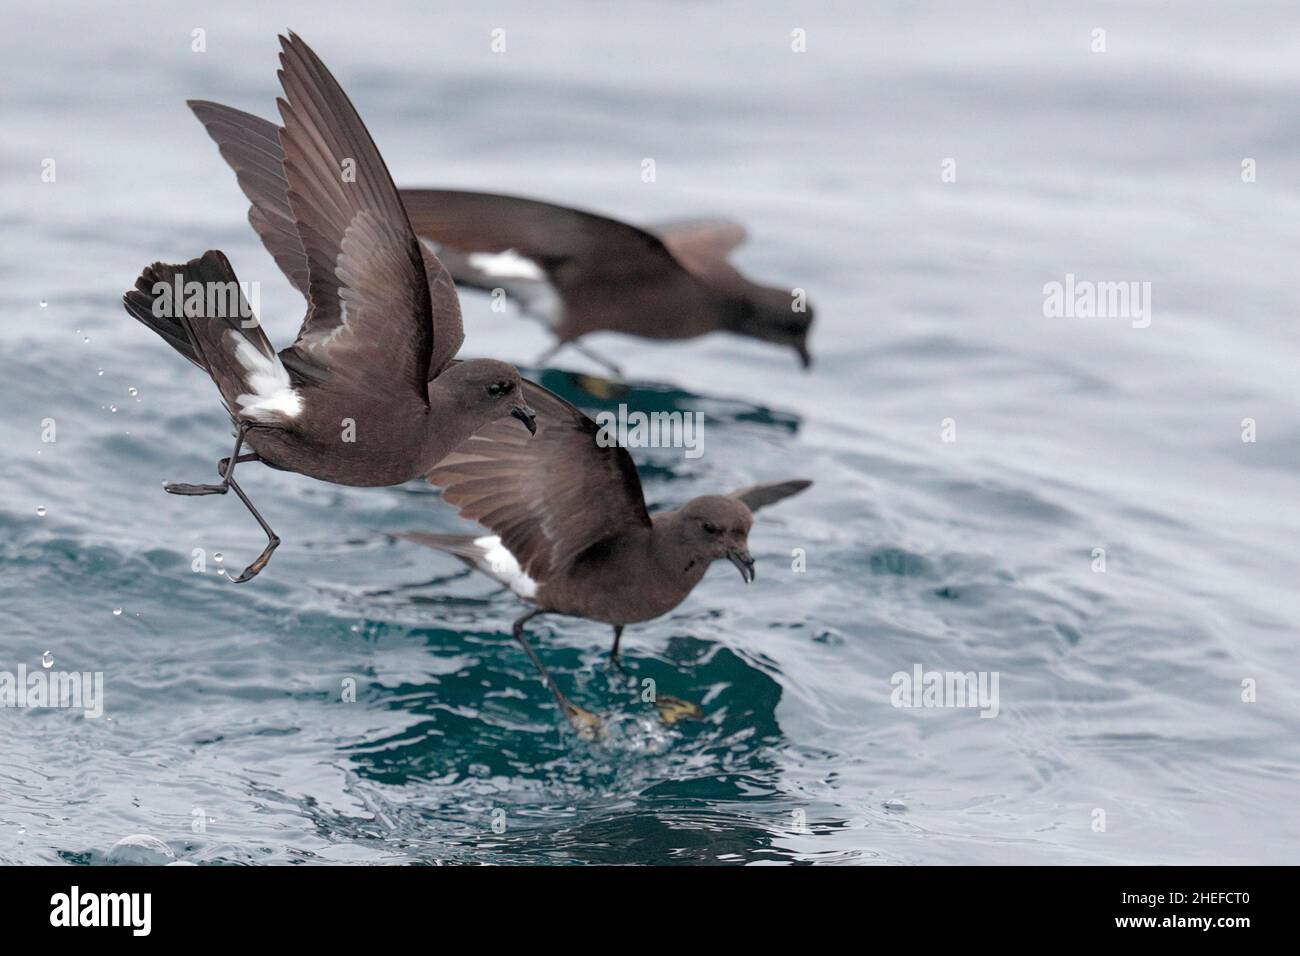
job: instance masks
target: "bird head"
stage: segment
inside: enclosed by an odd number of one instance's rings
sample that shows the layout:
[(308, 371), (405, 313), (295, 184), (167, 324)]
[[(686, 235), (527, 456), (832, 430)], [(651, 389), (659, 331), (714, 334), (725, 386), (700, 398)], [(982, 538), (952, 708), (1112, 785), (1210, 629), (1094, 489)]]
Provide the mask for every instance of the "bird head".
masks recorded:
[(517, 370), (511, 364), (491, 359), (474, 359), (458, 363), (450, 367), (442, 374), (454, 377), (458, 394), (464, 406), (485, 423), (506, 417), (515, 417), (534, 435), (537, 429), (535, 412), (527, 405), (524, 397), (522, 380)]
[(804, 369), (809, 368), (812, 361), (807, 342), (815, 311), (801, 291), (771, 287), (754, 286), (730, 302), (726, 327), (731, 332), (774, 344), (794, 349)]
[(736, 566), (747, 583), (755, 578), (754, 561), (749, 552), (747, 538), (753, 519), (751, 512), (743, 503), (733, 498), (722, 496), (702, 496), (692, 500), (681, 510), (683, 533), (693, 551), (711, 561), (726, 558)]

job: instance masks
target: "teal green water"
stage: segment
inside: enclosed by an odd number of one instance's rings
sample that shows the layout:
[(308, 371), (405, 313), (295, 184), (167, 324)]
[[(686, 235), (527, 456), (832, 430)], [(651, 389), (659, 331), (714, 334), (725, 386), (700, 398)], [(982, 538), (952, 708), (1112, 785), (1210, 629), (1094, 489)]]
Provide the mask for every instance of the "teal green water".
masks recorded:
[[(1283, 3), (1245, 17), (1205, 4), (1012, 5), (578, 5), (562, 16), (512, 2), (485, 12), (402, 3), (358, 13), (287, 4), (273, 14), (158, 2), (130, 12), (75, 5), (33, 12), (22, 30), (0, 30), (5, 119), (0, 192), (0, 669), (103, 672), (105, 715), (0, 707), (0, 863), (104, 863), (133, 858), (118, 842), (144, 834), (167, 847), (134, 855), (199, 863), (1094, 863), (1295, 862), (1300, 701), (1295, 659), (1300, 426), (1293, 266), (1300, 240), (1300, 141), (1292, 117), (1300, 18)], [(237, 588), (216, 571), (241, 568), (262, 547), (258, 529), (234, 500), (171, 498), (161, 482), (208, 480), (229, 439), (214, 388), (123, 312), (117, 299), (146, 263), (224, 249), (242, 278), (261, 283), (261, 316), (274, 342), (288, 344), (303, 307), (250, 232), (235, 181), (182, 101), (204, 97), (271, 114), (277, 31), (299, 30), (348, 88), (399, 182), (534, 194), (644, 221), (703, 213), (734, 215), (752, 230), (737, 260), (751, 274), (806, 288), (818, 311), (808, 376), (786, 355), (725, 337), (672, 346), (600, 336), (589, 344), (623, 364), (630, 385), (612, 391), (577, 374), (593, 367), (565, 354), (540, 380), (588, 408), (703, 411), (705, 454), (636, 449), (648, 501), (655, 508), (762, 480), (813, 477), (814, 488), (761, 514), (751, 538), (759, 579), (749, 588), (723, 563), (674, 614), (628, 630), (623, 645), (634, 678), (705, 705), (706, 720), (664, 727), (630, 681), (607, 669), (608, 629), (588, 622), (547, 619), (534, 632), (540, 654), (575, 701), (609, 716), (611, 739), (593, 747), (568, 732), (508, 629), (522, 606), (451, 559), (387, 537), (392, 531), (465, 529), (428, 486), (347, 490), (262, 468), (243, 483), (285, 541), (265, 573)], [(1042, 287), (1066, 276), (1152, 282), (1153, 323), (1045, 317)], [(997, 717), (968, 708), (905, 709), (892, 705), (893, 676), (915, 669), (999, 674)], [(530, 364), (547, 343), (535, 325), (466, 295), (466, 352)], [(1108, 53), (1088, 50), (1094, 24), (1108, 28)], [(943, 158), (957, 159), (957, 182), (939, 179)], [(789, 50), (794, 28), (807, 30), (807, 53)], [(207, 52), (190, 52), (194, 28), (207, 29)], [(507, 53), (489, 50), (496, 26), (507, 30)], [(43, 159), (57, 160), (57, 182), (41, 182)], [(1258, 180), (1242, 182), (1242, 157), (1256, 160)]]

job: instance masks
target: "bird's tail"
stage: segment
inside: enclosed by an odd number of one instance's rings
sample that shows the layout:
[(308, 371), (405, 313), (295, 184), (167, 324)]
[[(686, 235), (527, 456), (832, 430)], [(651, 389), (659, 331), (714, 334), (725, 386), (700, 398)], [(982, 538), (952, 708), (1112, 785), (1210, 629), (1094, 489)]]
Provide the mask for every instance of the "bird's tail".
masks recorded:
[[(123, 302), (128, 313), (157, 333), (189, 360), (202, 367), (211, 367), (204, 359), (208, 341), (218, 342), (224, 330), (233, 330), (268, 357), (275, 353), (257, 322), (228, 260), (221, 251), (211, 250), (183, 264), (154, 263), (143, 270), (134, 287), (123, 295)], [(205, 335), (204, 325), (217, 324), (222, 328)]]
[(268, 420), (285, 411), (292, 412), (289, 376), (261, 327), (226, 256), (213, 249), (183, 264), (154, 263), (146, 268), (122, 300), (128, 313), (159, 335), (186, 358), (212, 375), (233, 415)]
[(481, 562), (485, 561), (488, 550), (478, 543), (474, 535), (459, 535), (418, 532), (400, 532), (392, 536), (396, 538), (406, 540), (448, 553), (460, 559), (472, 567), (478, 569)]
[(171, 306), (175, 275), (187, 267), (157, 262), (143, 270), (134, 287), (123, 295), (123, 303), (128, 313), (155, 332), (189, 361), (206, 371), (199, 349), (191, 337), (178, 311)]
[(458, 558), (471, 567), (483, 573), (525, 599), (535, 599), (539, 585), (524, 572), (516, 558), (503, 545), (499, 537), (491, 535), (481, 536), (440, 534), (420, 532), (403, 532), (393, 536), (448, 553)]

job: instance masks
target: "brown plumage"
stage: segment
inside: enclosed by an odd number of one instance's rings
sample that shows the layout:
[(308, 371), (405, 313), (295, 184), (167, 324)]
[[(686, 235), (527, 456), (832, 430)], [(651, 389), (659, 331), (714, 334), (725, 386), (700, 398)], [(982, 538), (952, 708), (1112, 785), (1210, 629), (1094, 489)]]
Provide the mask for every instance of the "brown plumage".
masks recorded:
[(362, 486), (392, 485), (421, 476), (482, 424), (512, 415), (532, 429), (531, 413), (520, 397), (521, 381), (513, 366), (489, 360), (451, 361), (463, 339), (459, 305), (448, 272), (416, 238), (382, 157), (345, 93), (311, 49), (293, 34), (281, 39), (282, 129), (264, 121), (250, 126), (235, 115), (196, 104), (251, 201), (250, 219), (287, 276), (309, 301), (307, 313), (294, 344), (277, 354), (252, 314), (226, 257), (216, 250), (182, 265), (153, 264), (123, 298), (127, 311), (213, 377), (236, 430), (235, 452), (217, 467), (223, 481), (212, 485), (169, 484), (168, 492), (190, 495), (237, 493), (269, 537), (265, 550), (235, 581), (245, 581), (261, 571), (279, 541), (234, 480), (236, 465), (250, 460), (334, 483)]
[(398, 536), (448, 552), (511, 588), (535, 608), (514, 623), (514, 634), (535, 661), (567, 716), (588, 732), (599, 725), (593, 716), (565, 699), (527, 645), (523, 625), (536, 614), (556, 613), (598, 620), (613, 626), (615, 664), (623, 626), (668, 614), (688, 596), (715, 559), (730, 559), (748, 582), (755, 576), (747, 540), (754, 510), (806, 489), (812, 482), (801, 480), (751, 486), (724, 496), (699, 496), (679, 509), (648, 514), (635, 465), (625, 448), (598, 443), (599, 426), (578, 409), (538, 386), (525, 381), (523, 395), (537, 411), (538, 434), (530, 441), (500, 422), (484, 427), (430, 472), (428, 481), (442, 488), (443, 500), (457, 507), (461, 515), (488, 527), (496, 538), (411, 532)]
[[(671, 220), (644, 229), (600, 215), (525, 198), (467, 191), (406, 189), (398, 192), (415, 233), (436, 246), (438, 256), (429, 255), (432, 293), (454, 303), (451, 278), (459, 285), (489, 291), (500, 288), (528, 313), (544, 321), (556, 337), (556, 345), (543, 360), (568, 343), (617, 372), (617, 367), (577, 342), (587, 332), (612, 331), (654, 339), (686, 339), (721, 330), (795, 349), (805, 368), (811, 363), (806, 341), (814, 314), (811, 305), (797, 302), (791, 290), (757, 284), (738, 272), (727, 256), (748, 237), (744, 227), (724, 219)], [(276, 125), (251, 114), (208, 101), (190, 101), (191, 108), (220, 148), (251, 204), (249, 221), (274, 259), (297, 288), (306, 293), (308, 277), (302, 246), (287, 199), (283, 154)], [(435, 368), (451, 358), (460, 344), (448, 330), (434, 358)]]
[[(556, 346), (547, 355), (593, 331), (613, 331), (654, 339), (687, 339), (719, 330), (793, 348), (806, 368), (811, 362), (806, 340), (813, 318), (812, 307), (797, 299), (791, 289), (759, 285), (741, 274), (728, 260), (728, 254), (746, 238), (745, 228), (731, 221), (703, 219), (666, 222), (643, 229), (602, 215), (516, 196), (452, 190), (402, 189), (401, 195), (416, 233), (433, 244), (458, 285), (487, 290), (501, 289), (528, 313), (544, 321), (556, 337)], [(613, 368), (612, 364), (587, 351), (587, 355)]]

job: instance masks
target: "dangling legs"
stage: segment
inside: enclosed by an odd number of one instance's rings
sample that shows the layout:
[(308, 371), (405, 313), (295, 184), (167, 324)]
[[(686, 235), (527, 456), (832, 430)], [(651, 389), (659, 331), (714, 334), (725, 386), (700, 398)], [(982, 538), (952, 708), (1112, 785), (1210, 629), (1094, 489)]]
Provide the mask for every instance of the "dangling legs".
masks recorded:
[(539, 368), (544, 368), (547, 364), (563, 347), (566, 343), (557, 340), (533, 362), (534, 367)]
[(622, 372), (618, 365), (576, 340), (565, 341), (559, 339), (534, 362), (535, 367), (542, 368), (564, 347), (568, 345), (597, 364), (601, 366), (616, 378), (622, 379)]
[(614, 633), (614, 640), (611, 652), (611, 664), (621, 673), (626, 674), (628, 673), (622, 664), (619, 654), (619, 647), (624, 625), (613, 625)]
[(224, 480), (218, 484), (200, 484), (168, 483), (163, 486), (168, 493), (180, 495), (198, 495), (225, 494), (228, 489), (229, 476), (227, 470), (233, 475), (234, 468), (228, 464), (259, 459), (255, 452), (245, 456), (239, 454), (248, 426), (245, 422), (238, 426), (234, 451), (230, 457), (222, 459), (218, 462), (218, 471)]
[[(255, 451), (241, 455), (235, 460), (236, 464), (247, 462), (261, 461), (260, 457)], [(228, 457), (219, 460), (217, 467), (218, 473), (224, 478), (232, 460)]]
[(257, 559), (244, 570), (239, 577), (233, 579), (233, 583), (243, 583), (255, 576), (265, 567), (271, 556), (280, 543), (280, 538), (276, 535), (232, 477), (227, 476), (226, 481), (257, 521), (268, 538), (268, 542)]
[(578, 341), (574, 341), (569, 343), (575, 350), (582, 354), (603, 367), (616, 378), (622, 379), (622, 372), (619, 366)]
[[(702, 719), (705, 713), (701, 705), (669, 695), (659, 694), (656, 690), (654, 703), (661, 719), (665, 723), (671, 725), (683, 718)], [(611, 651), (611, 663), (620, 673), (631, 676), (621, 661), (619, 650), (624, 625), (614, 625), (614, 641)]]
[(233, 583), (243, 583), (255, 576), (265, 567), (280, 540), (235, 481), (233, 476), (237, 463), (261, 460), (255, 452), (240, 456), (240, 452), (249, 424), (242, 423), (238, 426), (234, 450), (230, 457), (219, 460), (217, 468), (223, 480), (218, 484), (196, 484), (170, 483), (164, 486), (168, 493), (191, 496), (215, 494), (224, 494), (229, 490), (233, 490), (256, 520), (268, 538), (268, 542), (260, 556), (236, 578), (232, 579)]
[(600, 736), (603, 729), (603, 722), (596, 714), (576, 706), (565, 697), (527, 640), (524, 633), (524, 625), (534, 617), (544, 612), (540, 609), (534, 609), (514, 622), (512, 630), (514, 638), (518, 641), (542, 676), (545, 685), (552, 691), (562, 711), (580, 736), (586, 740), (593, 740)]

